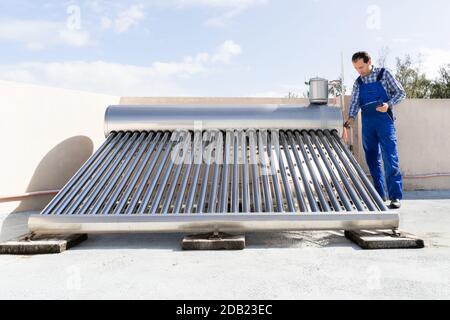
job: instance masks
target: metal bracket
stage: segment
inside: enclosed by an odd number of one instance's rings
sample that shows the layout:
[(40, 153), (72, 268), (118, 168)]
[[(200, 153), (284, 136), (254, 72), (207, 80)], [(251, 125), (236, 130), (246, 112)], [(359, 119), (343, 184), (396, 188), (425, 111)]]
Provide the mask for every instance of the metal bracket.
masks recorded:
[(392, 231), (392, 236), (395, 237), (401, 237), (401, 233), (397, 230), (399, 229), (393, 228)]

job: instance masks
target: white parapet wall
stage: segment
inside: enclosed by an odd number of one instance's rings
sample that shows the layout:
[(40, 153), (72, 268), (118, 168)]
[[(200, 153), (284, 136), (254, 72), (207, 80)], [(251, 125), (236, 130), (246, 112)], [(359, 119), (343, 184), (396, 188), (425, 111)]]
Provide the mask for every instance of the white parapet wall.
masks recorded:
[(397, 128), (401, 169), (405, 177), (404, 182), (404, 189), (412, 190), (450, 189), (450, 99), (433, 99), (429, 100), (417, 99), (407, 99), (394, 109), (397, 119)]
[[(106, 107), (111, 104), (119, 104), (120, 97), (109, 96), (83, 92), (0, 81), (0, 143), (1, 147), (0, 170), (0, 197), (5, 197), (21, 195), (32, 192), (54, 190), (60, 189), (100, 144), (104, 139), (103, 120)], [(29, 196), (16, 202), (0, 202), (0, 212), (12, 212), (38, 210), (44, 207), (53, 195)]]

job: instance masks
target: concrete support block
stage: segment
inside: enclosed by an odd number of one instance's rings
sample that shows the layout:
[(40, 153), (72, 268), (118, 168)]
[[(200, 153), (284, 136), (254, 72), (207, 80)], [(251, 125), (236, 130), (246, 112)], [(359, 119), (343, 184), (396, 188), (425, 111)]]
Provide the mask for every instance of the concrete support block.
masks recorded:
[(424, 241), (416, 236), (403, 231), (381, 230), (373, 230), (369, 231), (365, 230), (359, 231), (345, 231), (345, 237), (355, 243), (363, 249), (411, 249), (424, 248)]
[(48, 254), (54, 254), (61, 253), (70, 248), (81, 243), (87, 239), (87, 234), (69, 235), (37, 235), (29, 234), (18, 238), (0, 243), (0, 254), (23, 255)]
[(185, 250), (243, 250), (245, 247), (245, 235), (231, 235), (223, 233), (207, 233), (209, 234), (190, 235), (185, 237), (182, 241), (182, 249)]

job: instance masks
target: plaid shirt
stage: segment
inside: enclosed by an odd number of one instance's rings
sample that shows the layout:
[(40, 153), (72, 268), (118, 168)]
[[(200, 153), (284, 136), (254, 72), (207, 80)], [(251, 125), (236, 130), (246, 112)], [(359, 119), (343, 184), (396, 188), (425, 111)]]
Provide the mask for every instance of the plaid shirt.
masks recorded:
[[(405, 92), (402, 86), (399, 81), (395, 78), (389, 70), (385, 69), (383, 77), (381, 80), (382, 85), (386, 91), (389, 99), (388, 104), (390, 108), (399, 103), (406, 98)], [(349, 109), (349, 117), (356, 118), (357, 115), (360, 109), (359, 92), (359, 84), (357, 80), (356, 80), (353, 87), (352, 98), (351, 103)], [(361, 77), (364, 84), (376, 82), (377, 76), (381, 69), (379, 68), (373, 67), (372, 71), (368, 76)]]

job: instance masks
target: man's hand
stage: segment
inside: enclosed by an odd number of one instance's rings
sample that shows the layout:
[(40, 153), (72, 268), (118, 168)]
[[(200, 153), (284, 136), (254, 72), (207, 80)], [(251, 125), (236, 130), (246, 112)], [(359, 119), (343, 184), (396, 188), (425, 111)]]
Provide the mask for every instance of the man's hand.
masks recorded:
[(376, 108), (377, 111), (379, 112), (386, 113), (388, 111), (389, 105), (386, 103), (384, 103), (384, 104)]
[(344, 124), (343, 135), (342, 137), (345, 143), (348, 144), (349, 144), (349, 134), (348, 129), (349, 129), (353, 126), (354, 122), (354, 118), (349, 117), (347, 121)]
[(344, 123), (344, 127), (347, 128), (351, 128), (353, 126), (354, 122), (354, 118), (348, 118), (348, 120)]

